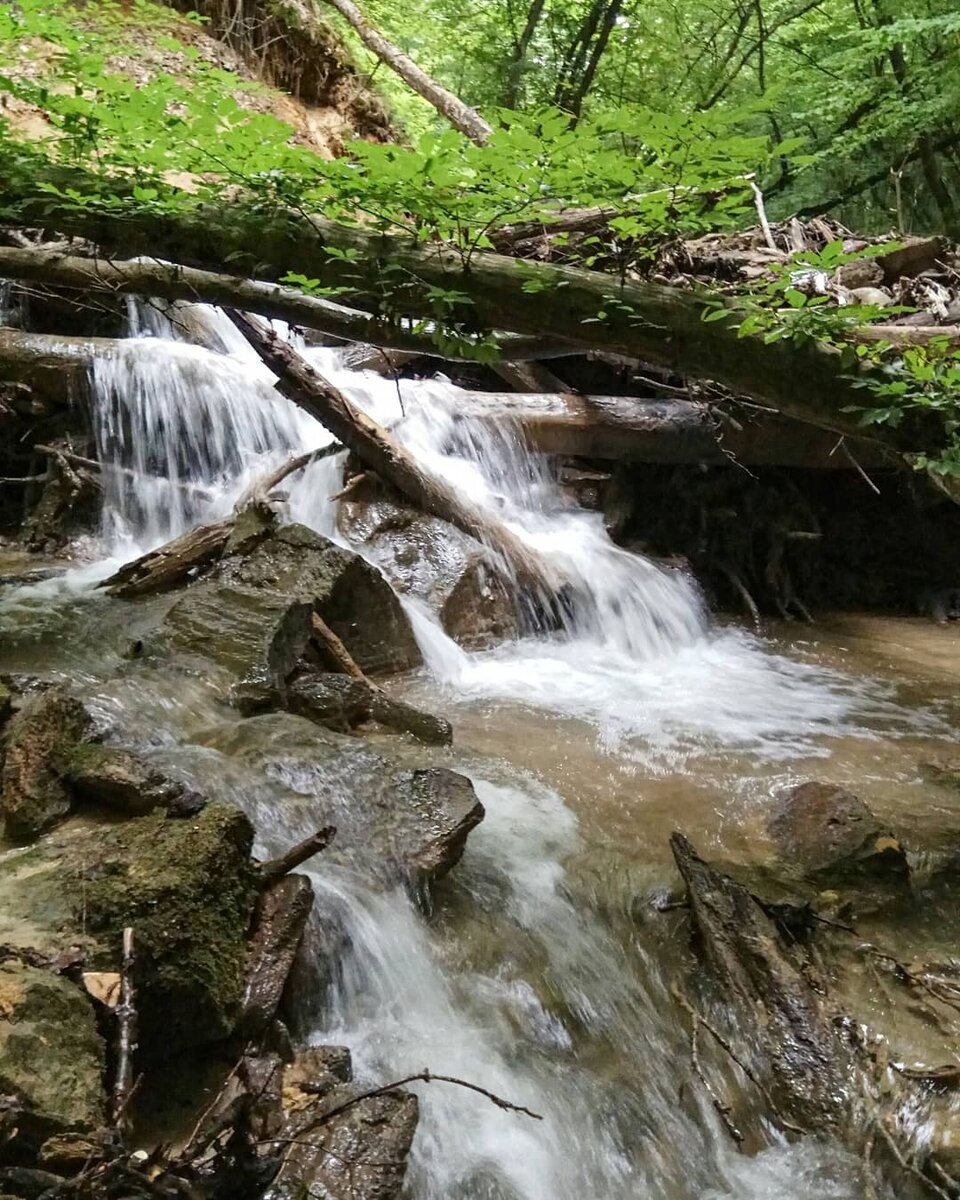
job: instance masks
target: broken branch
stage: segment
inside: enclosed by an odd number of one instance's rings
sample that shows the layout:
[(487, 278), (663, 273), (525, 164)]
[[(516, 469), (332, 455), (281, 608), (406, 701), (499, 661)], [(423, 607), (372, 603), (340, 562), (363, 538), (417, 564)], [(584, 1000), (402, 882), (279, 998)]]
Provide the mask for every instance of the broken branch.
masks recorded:
[(261, 864), (259, 874), (259, 882), (261, 889), (266, 889), (328, 846), (336, 835), (336, 827), (331, 825), (322, 828), (290, 849), (279, 857)]

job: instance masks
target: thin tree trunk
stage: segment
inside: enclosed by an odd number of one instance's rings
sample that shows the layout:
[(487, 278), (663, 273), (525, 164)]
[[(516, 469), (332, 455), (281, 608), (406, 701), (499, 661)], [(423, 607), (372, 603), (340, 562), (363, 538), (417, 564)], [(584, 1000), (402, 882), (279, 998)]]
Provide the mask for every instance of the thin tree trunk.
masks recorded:
[(550, 569), (513, 532), (463, 499), (443, 480), (428, 474), (390, 434), (367, 416), (288, 345), (256, 319), (231, 310), (230, 317), (278, 378), (278, 387), (289, 399), (305, 410), (387, 482), (395, 487), (421, 510), (448, 521), (501, 555), (523, 588), (553, 593), (558, 583)]
[(367, 21), (360, 9), (350, 0), (325, 0), (347, 20), (366, 47), (397, 74), (413, 90), (429, 103), (452, 125), (477, 145), (485, 145), (492, 131), (491, 127), (479, 113), (433, 79)]
[(516, 44), (507, 69), (507, 86), (504, 93), (503, 103), (507, 109), (516, 109), (527, 54), (545, 5), (545, 0), (533, 0), (528, 12), (526, 24)]
[(604, 16), (603, 22), (588, 63), (570, 100), (569, 109), (578, 121), (581, 114), (584, 101), (591, 87), (601, 59), (604, 53), (622, 7), (623, 0), (611, 0)]

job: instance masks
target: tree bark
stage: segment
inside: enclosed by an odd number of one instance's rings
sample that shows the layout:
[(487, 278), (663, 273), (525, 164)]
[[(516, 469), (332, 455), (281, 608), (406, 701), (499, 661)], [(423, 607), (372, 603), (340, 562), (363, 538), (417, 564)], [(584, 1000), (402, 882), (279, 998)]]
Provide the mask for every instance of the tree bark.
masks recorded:
[(553, 593), (558, 583), (553, 574), (511, 531), (461, 498), (445, 481), (427, 474), (399, 443), (355, 406), (296, 353), (289, 345), (255, 319), (233, 311), (229, 315), (278, 378), (278, 388), (325, 427), (357, 456), (422, 510), (446, 520), (489, 547), (506, 561), (522, 588)]
[(413, 90), (429, 103), (452, 125), (477, 145), (484, 145), (492, 132), (491, 126), (476, 111), (434, 80), (414, 62), (381, 34), (376, 28), (369, 24), (361, 11), (351, 0), (325, 0), (348, 21), (366, 47), (397, 74)]
[(527, 54), (545, 6), (545, 0), (532, 0), (524, 28), (514, 47), (507, 69), (507, 83), (503, 99), (504, 108), (512, 109), (516, 108)]

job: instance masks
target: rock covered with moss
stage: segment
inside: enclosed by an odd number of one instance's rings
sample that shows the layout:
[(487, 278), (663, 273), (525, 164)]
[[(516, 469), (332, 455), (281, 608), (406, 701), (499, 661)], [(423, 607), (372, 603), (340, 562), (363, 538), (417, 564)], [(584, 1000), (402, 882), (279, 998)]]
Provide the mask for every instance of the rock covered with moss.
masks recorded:
[(29, 698), (11, 721), (7, 732), (2, 777), (2, 799), (3, 833), (8, 840), (19, 842), (31, 840), (66, 816), (72, 807), (73, 798), (63, 772), (63, 756), (78, 743), (88, 739), (93, 731), (93, 722), (82, 703), (62, 688), (52, 688)]
[(69, 1131), (92, 1131), (104, 1122), (103, 1074), (105, 1067), (105, 1047), (97, 1030), (93, 1009), (86, 995), (76, 984), (50, 971), (12, 959), (0, 965), (0, 1094), (11, 1098), (16, 1129), (14, 1145), (21, 1150), (36, 1151), (47, 1138)]
[(120, 939), (124, 926), (133, 926), (137, 940), (136, 981), (139, 994), (140, 1041), (144, 1049), (169, 1051), (229, 1037), (239, 1017), (243, 998), (246, 940), (256, 896), (255, 869), (250, 854), (254, 832), (245, 814), (227, 805), (211, 804), (192, 819), (176, 819), (157, 813), (118, 825), (107, 836), (96, 866), (87, 878), (77, 875), (73, 882), (75, 904), (84, 904), (86, 925), (99, 940), (102, 965), (114, 967), (120, 958)]

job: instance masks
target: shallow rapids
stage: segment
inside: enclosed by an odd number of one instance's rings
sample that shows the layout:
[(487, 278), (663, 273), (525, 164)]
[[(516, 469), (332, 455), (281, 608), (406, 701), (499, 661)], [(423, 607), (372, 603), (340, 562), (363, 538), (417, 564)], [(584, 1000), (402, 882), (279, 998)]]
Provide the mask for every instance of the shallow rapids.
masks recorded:
[[(919, 763), (931, 739), (944, 736), (949, 697), (935, 689), (906, 697), (891, 671), (866, 674), (837, 637), (827, 648), (765, 641), (739, 629), (711, 627), (694, 581), (613, 546), (598, 515), (571, 507), (549, 469), (509, 433), (458, 417), (458, 389), (441, 379), (400, 381), (344, 370), (336, 350), (310, 349), (306, 356), (428, 466), (505, 523), (569, 580), (578, 599), (560, 629), (473, 654), (454, 644), (422, 601), (405, 600), (427, 666), (390, 688), (452, 718), (456, 744), (445, 750), (404, 749), (411, 762), (453, 766), (472, 778), (488, 815), (426, 910), (361, 868), (317, 860), (310, 871), (318, 898), (317, 969), (299, 980), (300, 1018), (309, 1038), (350, 1046), (361, 1078), (378, 1083), (423, 1069), (465, 1078), (539, 1112), (543, 1121), (501, 1111), (481, 1098), (442, 1083), (418, 1087), (423, 1113), (406, 1188), (410, 1200), (848, 1200), (863, 1195), (858, 1164), (838, 1148), (809, 1138), (789, 1147), (775, 1136), (753, 1157), (736, 1152), (689, 1065), (689, 1029), (670, 995), (669, 972), (692, 956), (682, 915), (656, 912), (651, 902), (672, 884), (666, 839), (679, 826), (704, 848), (749, 859), (764, 805), (778, 783), (818, 771), (840, 782), (873, 778), (880, 812), (919, 792)], [(205, 520), (225, 515), (255, 479), (289, 454), (328, 445), (325, 431), (272, 390), (270, 377), (225, 319), (212, 310), (180, 309), (172, 322), (148, 308), (136, 308), (122, 353), (96, 363), (96, 440), (107, 483), (97, 562), (0, 595), (0, 668), (85, 678), (105, 716), (211, 794), (241, 804), (257, 823), (262, 853), (273, 853), (312, 831), (310, 799), (324, 789), (348, 798), (353, 778), (330, 779), (302, 764), (278, 774), (272, 751), (252, 737), (238, 750), (240, 719), (221, 704), (218, 682), (156, 677), (149, 686), (112, 676), (121, 643), (148, 615), (91, 591), (110, 566)], [(342, 456), (318, 462), (287, 483), (286, 516), (337, 539), (335, 494), (342, 485)], [(335, 929), (338, 969), (328, 974), (319, 968)]]

